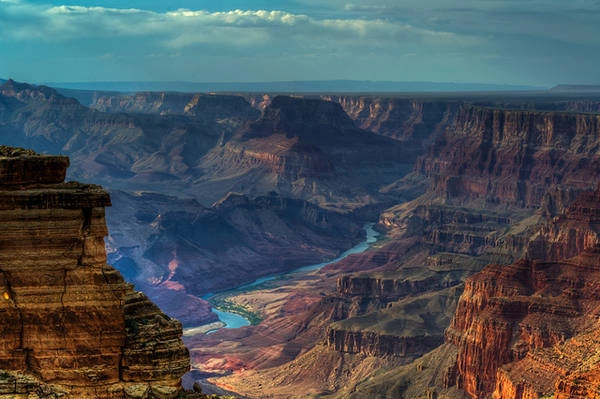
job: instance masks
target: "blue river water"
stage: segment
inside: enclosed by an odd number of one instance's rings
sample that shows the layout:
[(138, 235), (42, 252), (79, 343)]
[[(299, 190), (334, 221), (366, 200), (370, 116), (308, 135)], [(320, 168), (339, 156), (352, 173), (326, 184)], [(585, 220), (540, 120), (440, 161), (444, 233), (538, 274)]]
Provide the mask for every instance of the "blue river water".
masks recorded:
[[(289, 275), (294, 273), (314, 271), (322, 268), (328, 265), (339, 261), (352, 254), (362, 253), (369, 248), (369, 245), (376, 242), (379, 233), (373, 229), (374, 223), (369, 223), (364, 226), (366, 234), (366, 240), (344, 252), (335, 259), (325, 262), (301, 267), (292, 271), (271, 276), (260, 278), (250, 283), (239, 286), (236, 290), (246, 290), (250, 288), (256, 287), (263, 283), (273, 280), (282, 276)], [(251, 324), (248, 320), (242, 316), (234, 313), (220, 311), (213, 308), (212, 311), (218, 315), (220, 321), (226, 324), (223, 328), (239, 328)], [(207, 294), (202, 299), (209, 299), (213, 294)]]
[(225, 323), (225, 326), (222, 328), (238, 328), (250, 325), (250, 321), (242, 316), (235, 313), (230, 312), (226, 312), (218, 310), (219, 309), (212, 308), (212, 311), (217, 314), (221, 322)]

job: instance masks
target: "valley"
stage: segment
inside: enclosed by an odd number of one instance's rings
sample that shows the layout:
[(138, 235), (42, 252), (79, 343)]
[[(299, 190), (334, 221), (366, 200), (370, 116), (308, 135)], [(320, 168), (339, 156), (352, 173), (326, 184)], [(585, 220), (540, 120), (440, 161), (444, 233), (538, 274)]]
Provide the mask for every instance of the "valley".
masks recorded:
[[(68, 98), (52, 88), (7, 81), (0, 86), (0, 141), (44, 153), (61, 153), (71, 158), (67, 179), (92, 181), (108, 188), (112, 205), (105, 213), (110, 233), (106, 241), (108, 261), (170, 316), (181, 320), (193, 370), (183, 380), (189, 386), (199, 380), (207, 391), (223, 389), (250, 398), (421, 398), (500, 398), (583, 397), (598, 388), (597, 288), (600, 200), (600, 98), (592, 93), (534, 92), (512, 93), (442, 93), (371, 95), (331, 94), (278, 95), (267, 93), (211, 94), (143, 92), (134, 94), (68, 91)], [(211, 308), (218, 304), (251, 317), (249, 325), (225, 329)], [(375, 230), (382, 235), (368, 249), (357, 245), (373, 238)], [(364, 225), (377, 221), (370, 231)]]

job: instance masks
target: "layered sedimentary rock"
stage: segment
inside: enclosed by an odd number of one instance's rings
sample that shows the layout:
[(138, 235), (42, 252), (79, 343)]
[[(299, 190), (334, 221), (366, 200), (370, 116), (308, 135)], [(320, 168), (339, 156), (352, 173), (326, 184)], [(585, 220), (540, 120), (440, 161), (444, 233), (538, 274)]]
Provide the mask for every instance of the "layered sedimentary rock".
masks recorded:
[(445, 275), (441, 276), (434, 273), (416, 278), (407, 278), (395, 273), (389, 273), (389, 276), (373, 275), (344, 275), (338, 278), (337, 285), (338, 293), (350, 297), (373, 298), (381, 298), (387, 301), (397, 300), (404, 297), (429, 291), (440, 290), (462, 283), (460, 278), (453, 279), (451, 275)]
[(122, 112), (131, 113), (154, 114), (168, 115), (169, 114), (186, 116), (199, 119), (220, 119), (237, 117), (245, 119), (256, 119), (259, 115), (258, 111), (250, 107), (249, 103), (240, 96), (191, 93), (163, 92), (139, 92), (133, 95), (107, 95), (97, 97), (91, 107), (104, 112), (118, 113)]
[(600, 137), (600, 119), (599, 115), (530, 111), (521, 111), (463, 106), (457, 115), (453, 123), (417, 164), (417, 170), (432, 179), (432, 190), (438, 195), (449, 200), (456, 199), (534, 207), (539, 205), (551, 185), (562, 185), (577, 188), (589, 188), (590, 184), (599, 180), (600, 160), (596, 150)]
[(599, 191), (582, 193), (568, 208), (564, 215), (553, 219), (548, 225), (542, 227), (532, 243), (537, 260), (523, 260), (508, 266), (490, 265), (467, 281), (453, 321), (446, 334), (448, 340), (458, 346), (457, 371), (456, 384), (475, 398), (482, 398), (493, 393), (496, 398), (534, 398), (553, 393), (558, 397), (572, 397), (579, 391), (584, 398), (588, 388), (598, 385), (596, 375), (598, 359), (591, 355), (597, 351), (597, 320), (600, 303), (600, 252), (597, 247)]
[(569, 204), (564, 213), (554, 217), (550, 222), (542, 226), (539, 231), (529, 244), (527, 250), (527, 258), (534, 259), (558, 260), (574, 256), (586, 250), (596, 247), (600, 244), (600, 210), (598, 206), (600, 202), (600, 191), (581, 192), (577, 198)]
[(339, 104), (324, 100), (278, 96), (265, 108), (261, 119), (242, 128), (222, 147), (216, 147), (203, 159), (200, 165), (206, 174), (195, 182), (198, 186), (225, 195), (228, 191), (245, 192), (253, 196), (262, 195), (274, 190), (285, 196), (305, 199), (323, 206), (333, 206), (345, 211), (376, 202), (384, 194), (378, 191), (382, 185), (392, 183), (411, 169), (414, 158), (411, 151), (397, 141), (357, 128)]
[(416, 150), (420, 150), (433, 138), (440, 134), (452, 119), (459, 107), (458, 101), (432, 101), (421, 99), (363, 96), (330, 96), (324, 97), (340, 104), (348, 115), (361, 128), (405, 142)]
[[(438, 292), (411, 296), (398, 301), (387, 302), (385, 298), (379, 298), (379, 308), (373, 303), (366, 303), (365, 298), (358, 300), (354, 297), (354, 303), (347, 305), (344, 320), (336, 321), (328, 326), (325, 336), (325, 342), (330, 350), (346, 353), (370, 356), (403, 358), (403, 362), (408, 362), (420, 356), (443, 343), (443, 326), (447, 325), (451, 317), (462, 289), (458, 286), (444, 289), (434, 287)], [(330, 302), (329, 307), (336, 302)]]
[(417, 357), (442, 344), (443, 340), (443, 336), (397, 336), (365, 331), (349, 331), (330, 329), (326, 333), (326, 341), (328, 346), (333, 350), (348, 353), (360, 353), (371, 356), (395, 356), (413, 358)]
[[(159, 397), (175, 397), (180, 389), (180, 379), (189, 367), (188, 353), (181, 340), (181, 323), (166, 316), (140, 293), (135, 293), (116, 270), (106, 264), (104, 241), (107, 231), (104, 219), (104, 207), (110, 205), (109, 195), (98, 186), (62, 182), (69, 162), (67, 157), (38, 155), (29, 151), (0, 147), (0, 223), (3, 233), (0, 239), (0, 312), (2, 339), (0, 350), (0, 369), (18, 371), (35, 379), (30, 388), (19, 388), (19, 395), (40, 391), (42, 386), (51, 384), (50, 392), (63, 392), (69, 397), (121, 398), (136, 397), (140, 389)], [(142, 334), (133, 324), (153, 328), (149, 334)], [(132, 306), (132, 296), (147, 306)]]

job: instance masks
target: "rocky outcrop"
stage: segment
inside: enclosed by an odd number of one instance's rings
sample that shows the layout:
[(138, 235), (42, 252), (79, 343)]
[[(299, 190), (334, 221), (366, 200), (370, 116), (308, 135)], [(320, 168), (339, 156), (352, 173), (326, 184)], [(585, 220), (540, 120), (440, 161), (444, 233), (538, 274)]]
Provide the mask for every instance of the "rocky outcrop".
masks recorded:
[[(31, 375), (38, 383), (26, 384), (19, 394), (34, 393), (44, 385), (53, 385), (52, 392), (63, 392), (69, 398), (127, 398), (135, 387), (142, 387), (155, 397), (175, 397), (181, 389), (181, 377), (189, 368), (188, 353), (181, 340), (181, 323), (166, 316), (140, 293), (135, 293), (116, 270), (106, 264), (104, 241), (107, 231), (104, 219), (104, 207), (110, 205), (109, 195), (98, 186), (62, 182), (69, 162), (67, 157), (39, 155), (28, 151), (2, 148), (0, 154), (0, 221), (3, 233), (0, 239), (0, 287), (1, 295), (0, 312), (2, 339), (0, 347), (0, 369)], [(133, 325), (142, 325), (148, 332), (137, 329)], [(136, 301), (144, 305), (132, 305)]]
[(449, 322), (463, 288), (455, 287), (440, 289), (434, 293), (428, 293), (405, 298), (401, 301), (386, 302), (384, 298), (379, 300), (379, 306), (372, 300), (353, 298), (352, 303), (347, 306), (347, 313), (344, 320), (336, 321), (328, 326), (325, 340), (328, 347), (332, 350), (345, 353), (358, 353), (369, 356), (387, 357), (386, 356), (414, 359), (442, 344), (444, 327)]
[(542, 226), (539, 231), (532, 239), (528, 246), (527, 257), (531, 259), (537, 259), (556, 260), (568, 258), (598, 246), (600, 242), (600, 191), (588, 191), (580, 194), (576, 200), (572, 201), (563, 214), (556, 216), (548, 223)]
[(459, 107), (459, 101), (431, 101), (421, 98), (405, 98), (362, 96), (330, 96), (325, 98), (339, 103), (350, 118), (354, 120), (358, 127), (401, 141), (417, 150), (422, 150), (424, 146), (440, 134), (451, 121)]
[(442, 344), (443, 340), (443, 336), (397, 336), (381, 334), (374, 332), (337, 330), (330, 327), (326, 334), (326, 342), (329, 348), (338, 352), (353, 353), (359, 353), (370, 356), (394, 356), (411, 358), (415, 358)]
[(598, 349), (600, 345), (600, 330), (596, 321), (589, 319), (589, 326), (581, 333), (577, 334), (573, 337), (551, 347), (530, 351), (522, 360), (504, 365), (498, 371), (495, 388), (492, 397), (496, 399), (515, 399), (553, 397), (562, 399), (573, 398), (592, 398), (597, 396), (600, 388), (600, 379), (598, 357)]
[(288, 139), (284, 137), (273, 137), (267, 145), (261, 140), (251, 140), (242, 144), (228, 144), (220, 155), (219, 162), (224, 165), (233, 166), (242, 170), (260, 169), (275, 176), (279, 179), (292, 181), (304, 178), (332, 178), (334, 174), (334, 167), (332, 162), (321, 152), (317, 148), (312, 148), (298, 144), (298, 139)]
[(561, 185), (574, 188), (586, 188), (599, 181), (598, 166), (600, 162), (596, 149), (600, 134), (600, 118), (596, 115), (552, 112), (522, 111), (463, 106), (453, 123), (431, 148), (428, 154), (417, 162), (417, 171), (432, 179), (431, 189), (439, 196), (447, 200), (462, 201), (467, 200), (490, 204), (499, 203), (530, 207), (538, 207), (550, 185)]
[(529, 351), (554, 345), (572, 336), (586, 321), (584, 308), (597, 301), (593, 280), (586, 283), (585, 279), (596, 276), (600, 271), (594, 264), (597, 260), (598, 254), (588, 254), (571, 260), (553, 263), (522, 261), (510, 266), (490, 266), (467, 281), (464, 292), (451, 325), (447, 331), (447, 339), (459, 346), (457, 385), (475, 398), (487, 397), (494, 390), (498, 368), (504, 364), (522, 359)]
[(350, 297), (373, 298), (379, 298), (388, 301), (397, 300), (404, 297), (429, 291), (435, 291), (440, 290), (460, 284), (462, 281), (460, 278), (452, 279), (452, 275), (444, 273), (442, 276), (435, 274), (421, 278), (409, 278), (397, 276), (391, 273), (391, 276), (351, 275), (344, 275), (338, 278), (337, 283), (338, 294)]
[[(580, 372), (579, 362), (587, 356), (576, 357), (568, 365), (562, 353), (576, 353), (577, 342), (586, 342), (590, 351), (595, 351), (593, 341), (580, 335), (586, 332), (595, 319), (600, 300), (597, 282), (600, 275), (600, 253), (597, 248), (598, 220), (600, 204), (599, 191), (582, 193), (563, 213), (541, 228), (530, 245), (529, 253), (534, 260), (522, 260), (510, 266), (490, 265), (467, 281), (453, 321), (446, 334), (448, 340), (458, 346), (457, 371), (457, 386), (464, 389), (474, 398), (485, 397), (493, 392), (496, 398), (515, 398), (536, 397), (555, 392), (568, 395), (569, 385), (576, 393), (579, 379), (570, 377), (575, 372)], [(593, 380), (593, 367), (586, 372)], [(558, 382), (559, 376), (566, 376)]]
[(129, 113), (155, 114), (166, 115), (184, 115), (192, 118), (208, 120), (213, 120), (229, 118), (256, 119), (260, 113), (252, 107), (243, 97), (235, 95), (168, 92), (139, 92), (133, 95), (113, 95), (97, 97), (91, 107), (100, 111), (114, 113), (124, 112)]

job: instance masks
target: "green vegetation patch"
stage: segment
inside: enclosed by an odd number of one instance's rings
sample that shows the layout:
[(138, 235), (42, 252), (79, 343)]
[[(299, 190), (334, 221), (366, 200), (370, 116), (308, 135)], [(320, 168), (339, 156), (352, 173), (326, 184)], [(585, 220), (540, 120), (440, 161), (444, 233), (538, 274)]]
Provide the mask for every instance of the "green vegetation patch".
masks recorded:
[(251, 325), (257, 325), (264, 320), (261, 314), (252, 310), (249, 306), (238, 303), (227, 297), (215, 296), (211, 298), (210, 297), (209, 301), (213, 307), (221, 311), (233, 313), (237, 314), (245, 318), (249, 321)]

